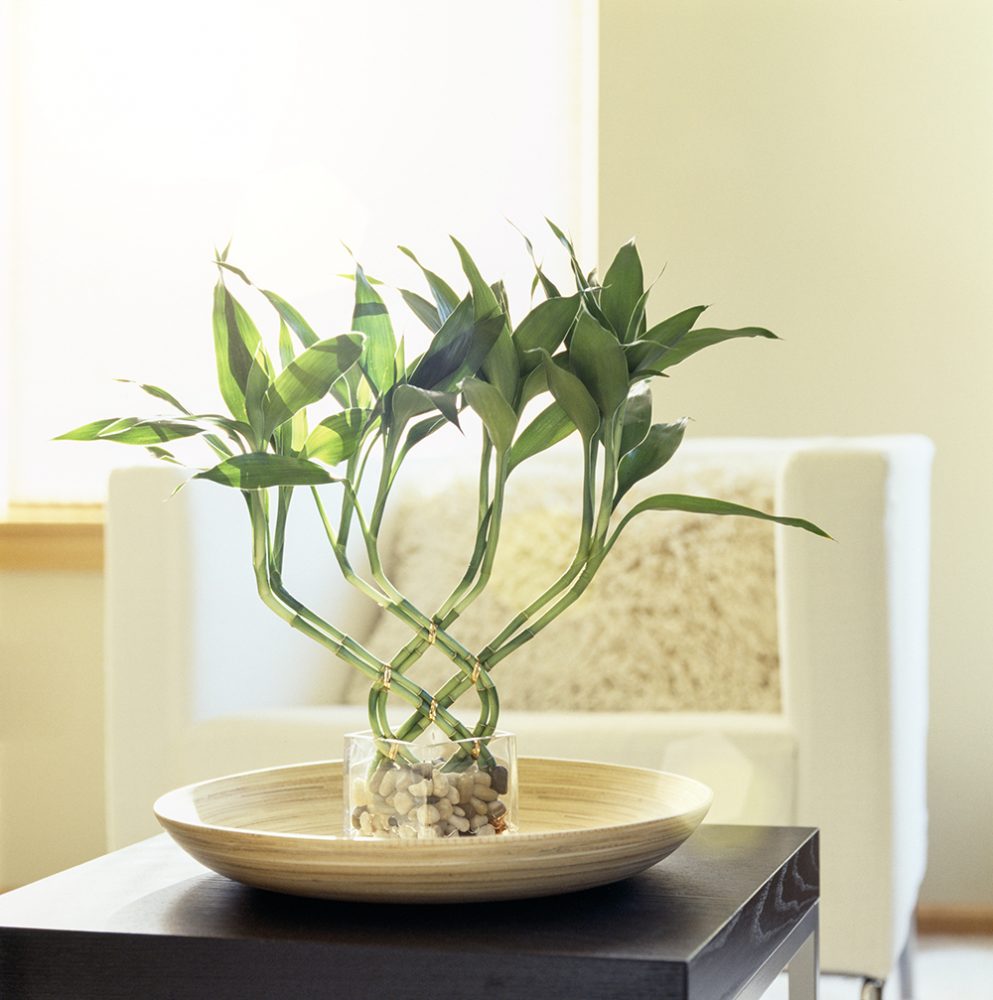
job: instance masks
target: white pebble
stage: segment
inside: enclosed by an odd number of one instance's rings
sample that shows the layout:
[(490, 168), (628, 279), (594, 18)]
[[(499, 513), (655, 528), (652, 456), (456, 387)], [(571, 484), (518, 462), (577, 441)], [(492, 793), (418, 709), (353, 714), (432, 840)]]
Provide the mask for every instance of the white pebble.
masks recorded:
[(428, 779), (423, 779), (420, 781), (410, 785), (407, 790), (410, 794), (418, 798), (426, 798), (432, 794), (432, 782)]
[(369, 794), (365, 783), (362, 779), (358, 778), (353, 782), (352, 789), (351, 803), (353, 807), (362, 807), (369, 805)]
[(462, 817), (453, 814), (448, 821), (450, 826), (462, 833), (468, 832), (470, 828), (470, 821)]
[(474, 797), (470, 800), (470, 804), (477, 815), (486, 815), (488, 811), (487, 803), (481, 801), (480, 799)]
[(473, 774), (467, 772), (460, 775), (458, 780), (459, 796), (460, 803), (467, 803), (471, 798), (475, 784)]
[(486, 802), (495, 801), (498, 797), (498, 793), (487, 785), (488, 786), (481, 785), (477, 783), (474, 787), (474, 794), (476, 798)]
[(476, 831), (476, 836), (482, 836), (495, 835), (496, 832), (493, 826), (492, 826), (487, 823), (479, 827)]
[(474, 783), (477, 785), (482, 785), (486, 787), (490, 787), (492, 780), (491, 775), (485, 771), (477, 771), (474, 776)]
[(417, 809), (416, 814), (418, 822), (423, 826), (432, 826), (437, 823), (441, 817), (437, 807), (431, 804), (425, 804)]
[(393, 803), (394, 809), (401, 815), (407, 815), (414, 806), (414, 799), (407, 791), (400, 791), (394, 796)]

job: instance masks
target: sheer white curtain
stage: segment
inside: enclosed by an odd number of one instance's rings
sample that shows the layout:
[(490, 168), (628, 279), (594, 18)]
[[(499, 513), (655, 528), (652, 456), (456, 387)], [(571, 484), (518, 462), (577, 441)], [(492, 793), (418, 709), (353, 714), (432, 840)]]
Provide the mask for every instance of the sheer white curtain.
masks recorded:
[[(282, 294), (328, 335), (348, 329), (351, 288), (336, 273), (350, 270), (344, 240), (375, 277), (419, 288), (417, 270), (393, 248), (398, 242), (413, 246), (435, 270), (456, 276), (458, 261), (445, 236), (453, 232), (469, 246), (487, 276), (509, 273), (512, 311), (527, 307), (529, 272), (523, 244), (504, 216), (537, 235), (540, 251), (556, 256), (541, 219), (546, 213), (571, 229), (583, 249), (595, 248), (595, 4), (590, 0), (497, 3), (276, 0), (179, 0), (163, 5), (131, 0), (5, 0), (8, 40), (13, 53), (5, 95), (10, 137), (3, 167), (10, 175), (4, 280), (8, 283), (4, 430), (9, 498), (20, 501), (100, 500), (110, 466), (140, 460), (140, 449), (50, 442), (52, 435), (97, 417), (151, 412), (156, 402), (112, 380), (121, 376), (164, 385), (194, 409), (216, 408), (210, 316), (213, 247), (234, 238), (230, 259), (263, 285)], [(266, 333), (270, 317), (248, 289), (238, 293)]]

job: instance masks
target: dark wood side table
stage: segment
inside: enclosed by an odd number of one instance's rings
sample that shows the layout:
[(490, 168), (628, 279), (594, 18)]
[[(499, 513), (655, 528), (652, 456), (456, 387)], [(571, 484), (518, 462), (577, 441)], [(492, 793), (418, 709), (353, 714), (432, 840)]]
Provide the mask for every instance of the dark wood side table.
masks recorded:
[(163, 834), (0, 897), (0, 996), (14, 1000), (181, 1000), (188, 997), (209, 1000), (363, 1000), (488, 998), (492, 1000), (716, 1000), (760, 997), (778, 973), (789, 966), (791, 1000), (816, 999), (819, 878), (817, 832), (811, 829), (704, 825), (673, 856), (639, 876), (611, 886), (558, 897), (509, 903), (411, 907), (337, 903), (282, 896), (244, 887), (203, 869)]

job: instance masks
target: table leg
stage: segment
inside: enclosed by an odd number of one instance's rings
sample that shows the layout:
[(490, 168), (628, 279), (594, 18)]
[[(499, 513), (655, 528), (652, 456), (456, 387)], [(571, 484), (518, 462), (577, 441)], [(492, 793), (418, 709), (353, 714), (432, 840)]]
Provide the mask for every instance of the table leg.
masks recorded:
[(818, 931), (816, 925), (788, 963), (789, 1000), (817, 1000), (818, 994), (819, 964)]

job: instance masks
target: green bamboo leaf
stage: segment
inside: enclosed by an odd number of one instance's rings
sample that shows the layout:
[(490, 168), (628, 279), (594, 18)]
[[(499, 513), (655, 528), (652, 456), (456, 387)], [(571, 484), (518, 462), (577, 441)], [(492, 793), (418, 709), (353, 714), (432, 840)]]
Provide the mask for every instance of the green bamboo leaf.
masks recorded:
[(547, 217), (546, 221), (558, 240), (568, 251), (571, 267), (578, 291), (582, 293), (585, 306), (592, 316), (603, 326), (609, 326), (609, 322), (601, 311), (598, 301), (598, 297), (600, 290), (595, 283), (595, 269), (587, 276), (583, 273), (572, 242), (566, 234)]
[[(97, 440), (105, 429), (119, 422), (120, 418), (115, 417), (93, 421), (57, 436), (52, 440), (67, 440), (86, 441)], [(136, 423), (138, 418), (132, 418)]]
[(561, 345), (578, 314), (581, 296), (577, 293), (569, 297), (550, 298), (540, 303), (526, 315), (512, 335), (518, 355), (521, 370), (526, 376), (540, 365), (540, 355), (526, 355), (531, 350), (542, 348), (551, 355)]
[(253, 284), (242, 269), (228, 263), (224, 259), (217, 257), (214, 262), (218, 267), (228, 271), (239, 277), (246, 284), (250, 286)]
[(147, 419), (134, 421), (134, 418), (129, 418), (105, 429), (98, 439), (126, 444), (145, 446), (196, 436), (204, 432), (204, 428), (193, 423), (178, 420)]
[[(298, 311), (278, 295), (271, 291), (260, 289), (262, 295), (266, 297), (276, 310), (282, 321), (286, 322), (296, 335), (305, 348), (313, 345), (319, 339), (310, 326)], [(253, 286), (252, 282), (243, 270), (227, 263), (224, 257), (219, 257), (215, 262), (218, 266), (235, 274), (247, 284)]]
[(203, 429), (194, 425), (177, 423), (171, 421), (145, 420), (117, 433), (109, 434), (105, 432), (99, 439), (126, 444), (147, 446), (195, 436), (202, 433)]
[(222, 280), (214, 288), (213, 326), (219, 387), (223, 398), (231, 413), (237, 419), (246, 420), (245, 393), (254, 355), (260, 341), (259, 335), (245, 312), (225, 287)]
[(329, 465), (334, 465), (351, 457), (358, 447), (364, 421), (368, 414), (364, 409), (352, 408), (334, 414), (326, 418), (313, 428), (303, 445), (301, 458), (315, 459)]
[(508, 463), (508, 472), (525, 460), (563, 440), (576, 430), (576, 426), (558, 402), (553, 402), (539, 413), (517, 438), (511, 447)]
[(166, 449), (155, 446), (147, 446), (146, 449), (153, 457), (171, 464), (182, 465), (182, 463), (177, 460), (173, 454)]
[[(152, 385), (141, 383), (126, 379), (118, 379), (119, 382), (136, 385), (149, 395), (167, 402), (187, 417), (198, 420), (203, 417), (196, 417), (171, 394), (162, 388)], [(209, 445), (221, 457), (232, 455), (231, 449), (219, 438), (215, 434), (207, 433), (203, 436)]]
[(418, 294), (405, 289), (400, 289), (400, 293), (405, 302), (411, 310), (433, 333), (437, 333), (441, 327), (441, 320), (437, 308)]
[(275, 308), (280, 317), (289, 327), (297, 337), (304, 349), (313, 346), (319, 339), (308, 323), (296, 309), (275, 293), (267, 290), (261, 290), (261, 292)]
[[(306, 409), (296, 412), (291, 419), (278, 427), (275, 432), (278, 454), (298, 454), (303, 447), (308, 435)], [(284, 319), (280, 315), (279, 342), (279, 353), (281, 365), (284, 369), (294, 361), (295, 353), (289, 328)]]
[[(491, 384), (497, 388), (508, 402), (513, 403), (516, 397), (520, 378), (520, 367), (504, 312), (504, 323), (493, 346), (482, 365), (482, 371)], [(463, 271), (468, 279), (471, 287), (475, 318), (479, 321), (502, 312), (500, 302), (493, 290), (485, 281), (471, 256), (463, 245), (455, 238), (451, 237), (460, 257)]]
[(792, 527), (797, 527), (824, 538), (832, 538), (829, 534), (812, 522), (799, 518), (771, 515), (749, 507), (726, 501), (694, 496), (674, 494), (662, 494), (645, 499), (631, 508), (619, 523), (607, 546), (607, 551), (612, 546), (623, 529), (633, 518), (646, 511), (675, 511), (726, 516), (742, 516), (771, 522)]
[(682, 311), (664, 320), (647, 331), (640, 340), (630, 342), (624, 346), (630, 372), (634, 372), (652, 367), (655, 361), (671, 346), (677, 344), (688, 334), (699, 317), (708, 306), (700, 305)]
[(571, 372), (561, 368), (547, 352), (539, 348), (542, 364), (548, 387), (553, 396), (576, 426), (584, 440), (588, 442), (598, 430), (600, 423), (600, 414), (597, 404), (581, 380)]
[(271, 384), (270, 377), (266, 370), (266, 359), (260, 349), (255, 355), (249, 374), (245, 394), (245, 404), (248, 422), (252, 429), (258, 449), (263, 449), (269, 436), (265, 422), (266, 403), (265, 398)]
[(629, 320), (627, 329), (623, 336), (623, 343), (628, 344), (640, 339), (644, 336), (647, 329), (645, 313), (648, 298), (654, 285), (654, 281), (641, 295)]
[(474, 319), (474, 308), (471, 297), (467, 296), (447, 319), (430, 344), (428, 349), (412, 368), (409, 378), (409, 383), (423, 388), (450, 391), (464, 376), (476, 374), (494, 345), (504, 325), (503, 315), (498, 314), (480, 320)]
[(556, 224), (546, 217), (546, 221), (553, 233), (569, 254), (570, 259), (570, 263), (577, 286), (577, 290), (581, 292), (585, 291), (588, 287), (588, 283), (580, 265), (578, 261), (572, 241)]
[(505, 284), (502, 279), (490, 284), (490, 288), (498, 304), (499, 309), (506, 317), (510, 317), (509, 301)]
[(223, 429), (239, 444), (249, 439), (252, 432), (250, 426), (245, 421), (238, 421), (226, 416), (215, 414), (194, 414), (174, 418), (174, 422), (190, 422), (194, 424), (205, 424)]
[(627, 334), (629, 323), (644, 292), (643, 268), (633, 239), (619, 249), (603, 280), (603, 286), (600, 296), (600, 307), (610, 326), (619, 341), (623, 341)]
[(442, 278), (422, 265), (412, 251), (403, 246), (397, 248), (412, 260), (423, 273), (436, 304), (440, 322), (444, 323), (460, 303), (460, 298)]
[(475, 375), (481, 371), (485, 373), (489, 357), (507, 334), (505, 317), (500, 313), (474, 321), (470, 341), (470, 348), (465, 359), (443, 388), (452, 392), (459, 387), (464, 378)]
[(398, 466), (412, 448), (446, 424), (448, 420), (443, 416), (434, 416), (423, 419), (412, 425), (406, 435), (405, 442), (398, 459)]
[(280, 321), (278, 347), (281, 367), (286, 368), (294, 360), (296, 353), (291, 340), (288, 326), (281, 316)]
[(653, 425), (649, 430), (643, 441), (622, 456), (618, 467), (617, 486), (613, 503), (614, 508), (626, 492), (636, 483), (661, 468), (673, 457), (683, 438), (687, 422), (685, 418), (674, 423)]
[(355, 286), (355, 301), (353, 313), (352, 328), (365, 335), (365, 339), (360, 364), (377, 396), (383, 394), (393, 383), (396, 340), (387, 309), (381, 297), (367, 279), (361, 265), (356, 261)]
[(203, 433), (203, 428), (193, 423), (179, 420), (159, 419), (144, 420), (134, 417), (127, 418), (109, 418), (88, 423), (56, 437), (54, 440), (94, 441), (98, 440), (142, 446), (156, 445), (173, 440), (190, 437)]
[(278, 375), (264, 397), (265, 419), (262, 438), (267, 440), (273, 430), (301, 409), (325, 396), (334, 382), (354, 365), (362, 352), (362, 337), (358, 334), (347, 334), (318, 342), (305, 350)]
[(588, 389), (605, 418), (610, 418), (627, 397), (629, 385), (628, 370), (623, 349), (611, 333), (602, 327), (584, 308), (580, 313), (569, 345), (569, 360), (574, 372)]
[[(384, 286), (386, 283), (382, 280), (367, 274), (366, 279), (372, 286)], [(355, 272), (346, 273), (339, 273), (335, 276), (351, 281), (355, 281), (356, 277)], [(343, 245), (348, 251), (348, 246)], [(351, 253), (350, 249), (348, 252)]]
[(167, 402), (175, 408), (186, 415), (190, 415), (191, 412), (185, 407), (171, 394), (162, 388), (128, 379), (116, 379), (115, 381), (136, 386), (148, 394), (154, 397)]
[(755, 327), (748, 327), (732, 330), (706, 328), (690, 331), (674, 345), (666, 348), (653, 366), (659, 372), (672, 367), (701, 350), (713, 345), (735, 339), (759, 337), (769, 339), (779, 339), (777, 335), (766, 329)]
[(434, 410), (440, 411), (444, 418), (458, 427), (459, 423), (457, 393), (436, 391), (409, 384), (402, 384), (395, 387), (388, 397), (387, 404), (388, 421), (396, 428), (403, 428), (412, 417)]
[(193, 478), (204, 479), (242, 490), (255, 490), (276, 486), (317, 485), (340, 481), (320, 466), (301, 458), (263, 453), (249, 453), (226, 460), (211, 468), (196, 474)]
[(622, 456), (644, 440), (650, 429), (652, 412), (652, 396), (650, 386), (646, 383), (642, 383), (634, 388), (628, 397), (624, 414), (620, 451)]
[(398, 342), (394, 358), (394, 382), (401, 381), (405, 376), (405, 343), (402, 336)]
[(503, 454), (511, 447), (517, 424), (517, 416), (500, 391), (494, 385), (469, 376), (463, 383), (463, 392), (469, 405), (481, 418), (491, 441), (498, 454)]
[(534, 398), (544, 392), (548, 391), (547, 377), (543, 366), (540, 360), (540, 353), (537, 353), (537, 367), (533, 368), (523, 380), (518, 408), (518, 412), (522, 413), (526, 405)]
[(531, 294), (533, 295), (538, 283), (540, 282), (548, 299), (560, 297), (561, 294), (553, 282), (546, 276), (537, 260), (531, 240), (515, 225), (511, 224), (521, 236), (524, 241), (536, 273), (531, 288)]
[(445, 382), (461, 365), (469, 351), (473, 321), (473, 308), (471, 297), (466, 296), (446, 318), (425, 352), (413, 365), (408, 377), (409, 383), (426, 388), (432, 388)]

